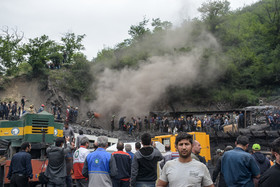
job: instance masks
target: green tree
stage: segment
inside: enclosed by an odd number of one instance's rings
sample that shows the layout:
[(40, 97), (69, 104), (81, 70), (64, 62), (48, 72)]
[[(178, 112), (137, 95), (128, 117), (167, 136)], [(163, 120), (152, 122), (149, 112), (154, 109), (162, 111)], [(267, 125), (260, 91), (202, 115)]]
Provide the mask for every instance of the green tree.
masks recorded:
[(57, 47), (55, 42), (49, 39), (49, 37), (45, 35), (41, 36), (34, 39), (29, 39), (29, 43), (24, 45), (24, 48), (28, 58), (27, 62), (32, 66), (32, 71), (34, 76), (36, 77), (45, 73), (45, 66), (48, 59), (49, 61), (49, 57), (52, 53), (50, 52), (53, 51), (52, 48), (56, 48)]
[(137, 25), (132, 25), (129, 30), (128, 33), (132, 38), (133, 40), (137, 42), (138, 41), (142, 41), (145, 36), (146, 35), (151, 33), (149, 28), (146, 28), (147, 24), (148, 24), (149, 20), (148, 21), (145, 17), (143, 21), (142, 21)]
[(163, 22), (159, 19), (161, 18), (155, 18), (157, 19), (152, 19), (152, 24), (151, 24), (154, 28), (153, 32), (156, 32), (170, 29), (172, 27), (172, 23), (167, 21), (163, 21)]
[(8, 27), (6, 27), (2, 29), (2, 33), (0, 36), (0, 71), (5, 72), (7, 69), (8, 73), (10, 68), (11, 69), (15, 67), (21, 62), (23, 61), (23, 54), (20, 47), (20, 43), (22, 40), (24, 35), (23, 33), (19, 33), (16, 29), (12, 29), (12, 33), (10, 33), (10, 31)]
[(75, 33), (71, 33), (69, 32), (64, 34), (64, 37), (61, 38), (62, 43), (63, 41), (63, 46), (64, 54), (66, 58), (64, 61), (66, 63), (71, 63), (73, 59), (73, 55), (78, 52), (84, 49), (84, 47), (82, 43), (82, 41), (86, 35), (85, 34), (76, 36)]
[(198, 11), (202, 13), (202, 18), (208, 26), (209, 30), (214, 34), (217, 29), (217, 28), (224, 20), (224, 16), (228, 14), (230, 6), (229, 8), (230, 3), (226, 0), (219, 0), (215, 1), (209, 0), (207, 2), (203, 3), (201, 7), (197, 9), (199, 10)]

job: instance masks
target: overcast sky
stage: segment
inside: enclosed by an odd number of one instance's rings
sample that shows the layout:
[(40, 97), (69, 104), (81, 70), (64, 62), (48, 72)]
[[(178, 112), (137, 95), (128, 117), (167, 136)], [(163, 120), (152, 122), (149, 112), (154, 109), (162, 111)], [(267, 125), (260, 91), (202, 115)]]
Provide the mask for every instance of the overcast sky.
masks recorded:
[[(86, 49), (83, 53), (87, 55), (89, 61), (100, 51), (105, 47), (113, 47), (118, 43), (129, 37), (128, 32), (131, 25), (136, 25), (143, 20), (144, 16), (148, 19), (159, 18), (163, 21), (169, 21), (178, 25), (184, 19), (200, 16), (196, 9), (206, 0), (0, 0), (0, 27), (7, 26), (10, 28), (16, 28), (20, 31), (24, 32), (25, 37), (24, 42), (29, 38), (41, 37), (44, 34), (48, 36), (53, 40), (59, 41), (65, 32), (74, 32), (76, 35), (81, 34), (87, 34), (83, 42)], [(245, 5), (249, 5), (259, 0), (229, 0), (232, 9), (236, 9)]]

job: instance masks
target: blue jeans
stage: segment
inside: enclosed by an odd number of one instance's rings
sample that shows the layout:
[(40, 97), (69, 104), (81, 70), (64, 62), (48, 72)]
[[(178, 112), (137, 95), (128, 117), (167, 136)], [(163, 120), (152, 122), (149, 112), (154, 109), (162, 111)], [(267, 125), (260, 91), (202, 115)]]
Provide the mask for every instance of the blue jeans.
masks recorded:
[(129, 128), (129, 134), (131, 134), (133, 129), (135, 128), (132, 126)]
[(141, 181), (137, 181), (136, 183), (136, 187), (155, 187), (155, 182)]

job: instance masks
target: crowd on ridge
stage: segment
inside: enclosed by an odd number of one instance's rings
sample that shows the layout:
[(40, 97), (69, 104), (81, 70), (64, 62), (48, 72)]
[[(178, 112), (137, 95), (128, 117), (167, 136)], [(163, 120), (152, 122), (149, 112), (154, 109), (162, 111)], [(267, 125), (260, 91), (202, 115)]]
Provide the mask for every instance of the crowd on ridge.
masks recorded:
[[(11, 101), (7, 102), (3, 101), (0, 102), (0, 120), (16, 120), (26, 113), (30, 113), (32, 114), (39, 113), (43, 111), (45, 111), (45, 106), (46, 105), (42, 104), (38, 107), (38, 111), (33, 104), (29, 105), (29, 107), (25, 106), (27, 101), (23, 95), (20, 101), (20, 105), (18, 101), (11, 102), (13, 101)], [(77, 122), (78, 114), (78, 107), (75, 107), (68, 105), (66, 110), (65, 113), (65, 121), (69, 122), (70, 123), (75, 123)], [(49, 112), (54, 115), (56, 120), (62, 120), (62, 106), (59, 104), (52, 104), (52, 105)]]

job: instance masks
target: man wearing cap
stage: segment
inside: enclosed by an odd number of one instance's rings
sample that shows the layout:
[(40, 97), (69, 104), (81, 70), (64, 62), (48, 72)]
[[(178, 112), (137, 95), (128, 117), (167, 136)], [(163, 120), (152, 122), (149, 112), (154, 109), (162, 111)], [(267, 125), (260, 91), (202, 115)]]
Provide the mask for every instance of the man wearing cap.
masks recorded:
[(252, 148), (253, 152), (253, 154), (252, 154), (256, 161), (260, 169), (260, 174), (262, 175), (266, 170), (270, 168), (270, 162), (266, 156), (260, 152), (261, 148), (262, 147), (258, 144), (253, 144)]
[(37, 113), (39, 113), (43, 111), (44, 111), (44, 109), (45, 105), (43, 104), (42, 104)]
[(216, 151), (216, 155), (212, 158), (214, 159), (211, 159), (211, 162), (213, 166), (216, 166), (217, 162), (222, 155), (223, 155), (223, 151), (221, 149), (217, 149)]
[(32, 106), (31, 104), (28, 111), (28, 113), (34, 114), (35, 113), (34, 108), (33, 104)]
[(225, 152), (222, 158), (222, 165), (221, 170), (225, 180), (227, 186), (238, 187), (253, 187), (254, 185), (253, 180), (254, 178), (258, 179), (260, 176), (260, 170), (255, 160), (252, 155), (246, 152), (247, 149), (249, 145), (249, 141), (248, 137), (240, 135), (241, 136), (238, 136), (235, 143), (236, 145), (235, 149)]
[[(216, 185), (214, 186), (221, 187), (227, 187), (226, 182), (225, 182), (223, 174), (221, 172), (221, 167), (222, 155), (218, 160), (215, 168), (213, 172), (212, 179), (214, 183), (215, 184), (216, 184), (216, 180), (218, 181), (218, 185)], [(224, 152), (229, 151), (233, 149), (233, 147), (229, 145), (229, 146), (226, 147), (224, 151)]]

